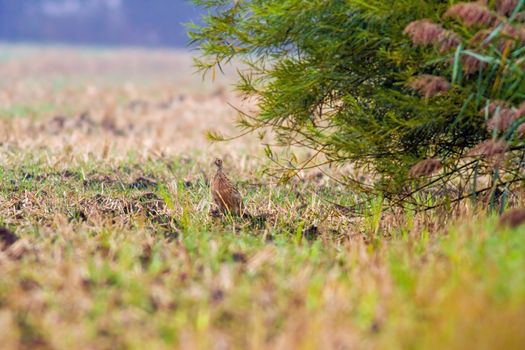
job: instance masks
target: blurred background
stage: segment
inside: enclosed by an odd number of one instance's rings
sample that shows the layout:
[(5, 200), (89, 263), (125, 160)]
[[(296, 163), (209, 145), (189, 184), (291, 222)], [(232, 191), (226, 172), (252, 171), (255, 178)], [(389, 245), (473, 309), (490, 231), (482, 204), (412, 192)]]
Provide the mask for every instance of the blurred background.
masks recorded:
[(185, 47), (188, 41), (183, 23), (198, 20), (199, 14), (198, 9), (187, 0), (0, 0), (0, 41), (13, 42), (26, 42), (63, 43), (89, 45), (105, 45), (159, 47)]
[(210, 152), (227, 153), (234, 145), (213, 145), (206, 141), (206, 132), (210, 129), (235, 135), (234, 122), (236, 114), (229, 104), (241, 106), (241, 99), (230, 91), (234, 74), (217, 75), (217, 79), (203, 78), (193, 66), (193, 56), (199, 53), (188, 46), (187, 22), (199, 22), (202, 11), (188, 0), (0, 0), (0, 138), (4, 144), (27, 152), (41, 149), (58, 150), (73, 144), (81, 157), (90, 154), (121, 158), (134, 151), (146, 156), (156, 154), (176, 155), (202, 152), (207, 158)]

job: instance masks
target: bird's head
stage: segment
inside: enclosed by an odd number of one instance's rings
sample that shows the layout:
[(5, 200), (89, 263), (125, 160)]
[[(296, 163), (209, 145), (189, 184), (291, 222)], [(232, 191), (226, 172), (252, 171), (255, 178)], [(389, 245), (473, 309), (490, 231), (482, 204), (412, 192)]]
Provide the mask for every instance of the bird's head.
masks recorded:
[(214, 162), (215, 165), (220, 169), (222, 169), (222, 163), (223, 165), (222, 159), (218, 158), (216, 158)]

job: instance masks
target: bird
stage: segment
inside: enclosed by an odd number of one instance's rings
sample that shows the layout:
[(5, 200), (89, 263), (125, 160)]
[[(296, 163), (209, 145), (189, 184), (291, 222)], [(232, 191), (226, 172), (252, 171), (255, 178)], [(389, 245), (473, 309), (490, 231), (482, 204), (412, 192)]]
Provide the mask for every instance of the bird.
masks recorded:
[(211, 193), (214, 202), (223, 214), (230, 214), (239, 216), (243, 215), (243, 203), (242, 196), (231, 181), (225, 174), (223, 170), (223, 164), (222, 159), (216, 158), (214, 162), (217, 168), (211, 184)]

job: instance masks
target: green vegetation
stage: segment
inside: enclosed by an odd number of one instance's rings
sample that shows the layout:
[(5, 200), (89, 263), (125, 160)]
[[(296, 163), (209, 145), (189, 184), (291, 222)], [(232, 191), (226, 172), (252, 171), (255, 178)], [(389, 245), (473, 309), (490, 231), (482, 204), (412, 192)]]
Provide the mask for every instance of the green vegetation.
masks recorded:
[[(425, 202), (428, 192), (441, 192), (440, 204), (489, 193), (491, 205), (498, 200), (493, 193), (511, 191), (522, 178), (519, 174), (523, 145), (525, 106), (525, 73), (523, 67), (523, 43), (525, 39), (524, 1), (490, 1), (487, 5), (455, 1), (373, 0), (321, 1), (282, 0), (268, 1), (248, 0), (244, 1), (194, 0), (210, 11), (202, 26), (194, 26), (191, 35), (204, 54), (196, 65), (204, 71), (215, 70), (235, 58), (241, 59), (246, 68), (239, 70), (239, 91), (256, 100), (261, 110), (257, 115), (242, 114), (239, 126), (250, 131), (270, 128), (277, 136), (277, 145), (309, 148), (312, 152), (307, 158), (290, 154), (289, 159), (280, 159), (269, 150), (269, 156), (285, 168), (284, 179), (292, 177), (301, 169), (319, 165), (352, 165), (354, 171), (345, 173), (341, 180), (360, 191), (381, 193), (394, 204), (429, 207)], [(493, 135), (495, 140), (482, 144)], [(423, 175), (423, 182), (413, 179)], [(499, 166), (494, 169), (495, 155)]]
[(44, 105), (15, 105), (8, 108), (0, 108), (0, 115), (5, 118), (20, 118), (27, 117), (37, 119), (42, 115), (48, 114), (53, 111), (57, 109), (55, 105), (51, 104), (46, 104)]
[(74, 160), (72, 166), (47, 164), (45, 156), (10, 155), (1, 176), (1, 220), (23, 238), (0, 253), (0, 331), (5, 349), (20, 343), (24, 348), (183, 348), (282, 349), (337, 348), (434, 349), (495, 348), (518, 349), (525, 343), (521, 325), (525, 319), (525, 237), (522, 229), (497, 228), (496, 218), (465, 212), (462, 220), (473, 223), (432, 226), (439, 219), (432, 215), (390, 215), (380, 209), (368, 219), (348, 217), (313, 193), (322, 192), (324, 198), (340, 201), (344, 195), (336, 185), (327, 188), (313, 181), (294, 185), (266, 186), (268, 179), (240, 172), (234, 179), (239, 181), (249, 209), (256, 217), (264, 213), (264, 221), (212, 219), (208, 214), (208, 189), (205, 178), (197, 171), (202, 164), (176, 159), (126, 160), (117, 165), (96, 161)]
[[(238, 106), (243, 101), (220, 85), (205, 88), (183, 73), (190, 71), (190, 56), (179, 53), (119, 50), (87, 55), (85, 51), (57, 48), (43, 52), (29, 47), (0, 67), (2, 79), (0, 135), (0, 348), (5, 349), (439, 349), (521, 349), (525, 347), (525, 260), (524, 209), (501, 216), (478, 203), (493, 203), (503, 210), (524, 205), (523, 190), (501, 186), (506, 180), (492, 177), (501, 167), (497, 157), (476, 158), (471, 179), (448, 181), (470, 197), (454, 204), (446, 191), (425, 190), (400, 207), (389, 194), (391, 158), (371, 159), (370, 168), (343, 167), (300, 169), (292, 162), (289, 182), (278, 181), (267, 171), (272, 162), (284, 160), (268, 146), (265, 155), (259, 139), (248, 137), (228, 143), (204, 144), (204, 133), (209, 127), (232, 134), (234, 113), (228, 103)], [(309, 1), (302, 10), (289, 6), (296, 28), (305, 33), (308, 16), (319, 10), (339, 10), (350, 3), (364, 7), (357, 18), (318, 11), (319, 32), (309, 41), (318, 58), (331, 60), (336, 47), (327, 44), (325, 55), (316, 47), (317, 39), (344, 38), (346, 25), (364, 29), (369, 22), (374, 35), (396, 27), (400, 48), (417, 58), (414, 68), (435, 57), (430, 48), (416, 46), (404, 32), (407, 24), (426, 14), (438, 22), (449, 3), (439, 2), (433, 10), (427, 1), (384, 2), (400, 13), (376, 18), (369, 11), (381, 11), (383, 2), (370, 1)], [(395, 80), (412, 66), (392, 63), (392, 53), (380, 49), (389, 42), (386, 36), (373, 46), (370, 58), (387, 66), (348, 62), (378, 80), (383, 69), (392, 86), (357, 88), (362, 97), (390, 103), (396, 114), (408, 102), (425, 118), (442, 109), (447, 112), (456, 93), (460, 110), (472, 80), (455, 84), (451, 93), (425, 99)], [(215, 157), (222, 157), (226, 172), (239, 189), (249, 214), (244, 217), (214, 217), (209, 186)], [(359, 141), (350, 137), (367, 123), (374, 128), (396, 121), (395, 114), (377, 114), (377, 119), (366, 119), (376, 109), (356, 101), (354, 113), (340, 111), (341, 140)], [(290, 102), (305, 119), (289, 119), (318, 140), (335, 142), (321, 151), (335, 150), (336, 134), (323, 135), (323, 123), (312, 126), (292, 85), (282, 91), (286, 101), (270, 90), (285, 108)], [(269, 16), (258, 26), (241, 16), (254, 31), (289, 18), (282, 14), (291, 1), (245, 1), (236, 1), (235, 12), (252, 5)], [(400, 153), (397, 167), (400, 175), (434, 172), (441, 162), (412, 163), (428, 154)], [(304, 88), (302, 71), (336, 71), (343, 66), (315, 66), (289, 64), (297, 89)], [(386, 191), (350, 191), (343, 179), (350, 173)], [(469, 110), (475, 127), (466, 142), (474, 144), (488, 136), (487, 127), (476, 124), (483, 115)], [(278, 132), (288, 121), (264, 137), (266, 143), (289, 140), (294, 134)], [(413, 130), (401, 119), (399, 133), (407, 141)], [(285, 82), (284, 75), (267, 80), (263, 74), (263, 87)], [(385, 164), (384, 182), (376, 182), (379, 163)], [(338, 80), (312, 80), (321, 90)], [(362, 140), (367, 151), (376, 151), (373, 138)], [(482, 185), (491, 186), (490, 196), (474, 191)], [(402, 9), (406, 5), (421, 6), (416, 15)], [(348, 35), (348, 56), (357, 44)], [(436, 126), (445, 125), (444, 115), (436, 114)], [(263, 108), (259, 118), (276, 117)], [(447, 203), (427, 212), (413, 210)], [(387, 147), (403, 145), (394, 136)], [(233, 24), (210, 34), (237, 29)], [(256, 110), (254, 104), (245, 103), (242, 110)], [(502, 134), (496, 129), (493, 142), (499, 142)], [(313, 98), (318, 91), (314, 89), (302, 97)], [(451, 65), (441, 62), (444, 73)], [(403, 67), (394, 74), (388, 69)], [(303, 148), (297, 156), (307, 157)]]

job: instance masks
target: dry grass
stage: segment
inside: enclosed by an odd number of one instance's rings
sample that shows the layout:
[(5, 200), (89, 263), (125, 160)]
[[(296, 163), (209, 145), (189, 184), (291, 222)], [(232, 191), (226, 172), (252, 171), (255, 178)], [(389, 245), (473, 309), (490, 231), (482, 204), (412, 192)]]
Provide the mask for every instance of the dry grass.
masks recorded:
[[(521, 325), (525, 320), (525, 237), (522, 226), (507, 228), (494, 217), (476, 211), (466, 203), (454, 213), (388, 212), (379, 198), (368, 198), (366, 208), (347, 209), (364, 199), (344, 190), (321, 174), (302, 174), (304, 179), (281, 185), (263, 174), (266, 164), (257, 139), (248, 137), (228, 144), (209, 145), (203, 135), (211, 127), (230, 134), (235, 115), (226, 103), (242, 103), (224, 88), (227, 79), (213, 86), (203, 85), (192, 75), (188, 55), (170, 52), (100, 51), (3, 47), (0, 61), (2, 121), (1, 131), (0, 221), (20, 238), (0, 248), (0, 337), (3, 349), (113, 349), (117, 348), (196, 349), (342, 349), (523, 348), (525, 340)], [(210, 217), (209, 181), (213, 171), (211, 161), (222, 155), (243, 196), (251, 218)]]
[[(205, 131), (212, 128), (228, 133), (232, 131), (235, 114), (228, 102), (241, 107), (241, 100), (227, 91), (231, 80), (224, 77), (212, 85), (203, 83), (200, 76), (194, 74), (191, 65), (191, 56), (183, 52), (171, 52), (123, 51), (116, 53), (92, 50), (58, 49), (34, 49), (22, 47), (3, 47), (8, 51), (14, 51), (0, 66), (1, 85), (0, 100), (0, 112), (4, 117), (0, 134), (4, 142), (15, 148), (58, 150), (71, 145), (76, 155), (113, 156), (120, 160), (130, 152), (146, 157), (153, 154), (186, 154), (190, 151), (215, 152), (220, 149), (207, 144), (204, 137)], [(255, 138), (250, 142), (245, 141), (229, 146), (239, 148), (244, 153), (252, 152), (256, 143)]]

